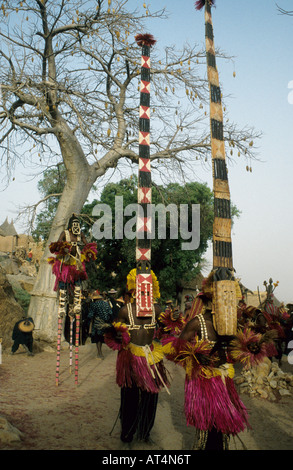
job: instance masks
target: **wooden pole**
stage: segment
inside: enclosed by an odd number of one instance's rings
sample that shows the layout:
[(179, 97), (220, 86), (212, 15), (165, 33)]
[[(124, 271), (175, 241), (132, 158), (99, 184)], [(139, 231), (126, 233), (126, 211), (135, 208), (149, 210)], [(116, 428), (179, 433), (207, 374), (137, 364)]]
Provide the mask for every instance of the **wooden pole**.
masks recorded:
[(219, 84), (219, 78), (216, 63), (213, 26), (211, 11), (211, 4), (210, 0), (205, 0), (205, 37), (206, 47), (207, 69), (210, 93), (210, 116), (211, 138), (211, 151), (213, 174), (214, 212), (213, 237), (213, 269), (224, 267), (233, 270), (231, 232), (231, 213), (230, 194), (226, 162), (225, 145), (223, 133), (223, 113), (221, 97), (221, 90)]
[(141, 213), (138, 214), (137, 223), (136, 256), (136, 315), (144, 317), (152, 315), (153, 304), (152, 287), (151, 264), (151, 228), (152, 219), (149, 209), (151, 202), (151, 173), (150, 150), (150, 49), (156, 42), (151, 34), (139, 34), (135, 38), (138, 45), (142, 47), (141, 66), (140, 100), (139, 117), (139, 160), (138, 183), (138, 202)]
[(59, 384), (60, 363), (60, 356), (61, 344), (62, 326), (62, 317), (59, 316), (58, 319), (58, 325), (57, 344), (57, 351), (56, 370), (56, 386), (60, 385)]
[(213, 175), (214, 211), (213, 236), (213, 313), (214, 325), (219, 335), (235, 335), (237, 330), (237, 308), (236, 285), (234, 275), (232, 253), (231, 226), (231, 211), (230, 194), (226, 161), (225, 147), (223, 127), (223, 114), (221, 92), (216, 64), (213, 27), (211, 11), (211, 7), (214, 3), (214, 0), (198, 0), (195, 7), (199, 10), (205, 7), (205, 35), (206, 51), (207, 71), (210, 93), (210, 118), (211, 140), (211, 152)]
[(78, 312), (75, 317), (76, 319), (76, 323), (75, 342), (75, 385), (78, 385), (78, 375), (79, 357), (79, 340), (80, 322), (80, 315)]
[(70, 368), (70, 375), (72, 371), (72, 366), (73, 348), (73, 318), (74, 317), (70, 316), (70, 358), (69, 362)]

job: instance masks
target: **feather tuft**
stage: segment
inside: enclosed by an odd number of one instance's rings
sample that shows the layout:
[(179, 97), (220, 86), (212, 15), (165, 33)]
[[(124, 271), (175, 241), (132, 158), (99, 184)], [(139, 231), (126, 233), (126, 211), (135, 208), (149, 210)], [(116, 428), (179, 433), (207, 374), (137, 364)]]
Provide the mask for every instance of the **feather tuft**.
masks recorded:
[[(205, 0), (198, 0), (195, 2), (195, 6), (197, 10), (201, 10), (205, 5)], [(216, 0), (209, 0), (210, 5), (214, 5), (215, 1)]]
[(270, 334), (262, 335), (253, 331), (249, 328), (244, 328), (243, 330), (239, 330), (235, 338), (231, 342), (231, 349), (230, 354), (232, 359), (236, 362), (240, 362), (244, 365), (244, 369), (260, 364), (264, 359), (266, 357), (270, 357), (276, 355), (276, 351), (273, 340), (274, 335)]
[(138, 45), (141, 46), (145, 45), (146, 46), (152, 46), (157, 42), (154, 38), (153, 35), (147, 33), (145, 34), (139, 34), (135, 36), (135, 39)]

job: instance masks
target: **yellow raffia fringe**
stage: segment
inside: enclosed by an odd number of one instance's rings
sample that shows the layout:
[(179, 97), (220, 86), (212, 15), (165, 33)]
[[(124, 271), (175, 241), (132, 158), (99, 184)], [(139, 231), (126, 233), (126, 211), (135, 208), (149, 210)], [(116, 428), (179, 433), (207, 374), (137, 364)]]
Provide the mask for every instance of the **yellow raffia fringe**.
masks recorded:
[(175, 349), (172, 345), (172, 342), (169, 342), (162, 347), (163, 351), (164, 354), (167, 355), (174, 355), (175, 353)]
[[(200, 372), (199, 375), (207, 379), (210, 379), (214, 377), (221, 376), (223, 380), (223, 382), (226, 377), (233, 379), (235, 372), (234, 368), (232, 364), (223, 364), (222, 366), (218, 367), (209, 367), (203, 366), (200, 368)], [(186, 373), (189, 378), (193, 377), (192, 376), (192, 372), (194, 365), (191, 357), (186, 359), (185, 368)]]
[[(50, 263), (54, 262), (56, 259), (61, 261), (65, 258), (64, 257), (63, 255), (56, 255), (56, 257), (51, 257), (47, 258), (47, 262)], [(77, 264), (76, 258), (70, 257), (66, 260), (66, 263), (64, 264), (72, 266)]]
[[(136, 289), (136, 268), (135, 268), (131, 270), (127, 276), (127, 288), (130, 290)], [(160, 297), (159, 283), (156, 276), (152, 270), (151, 271), (152, 278), (153, 284), (153, 298), (155, 299), (159, 299)]]
[(126, 329), (124, 330), (127, 330), (127, 326), (126, 323), (122, 322), (113, 322), (112, 324), (115, 328), (119, 328), (122, 327)]
[(200, 345), (203, 350), (207, 350), (211, 349), (211, 345), (205, 341), (199, 340), (194, 344), (190, 343), (186, 345), (186, 349), (178, 353), (172, 345), (172, 341), (164, 345), (163, 350), (164, 354), (168, 356), (169, 355), (174, 357), (176, 362), (184, 367), (187, 377), (192, 378), (195, 363), (199, 364), (199, 375), (208, 379), (214, 377), (218, 376), (227, 377), (233, 378), (235, 373), (234, 369), (233, 364), (226, 363), (219, 367), (210, 366), (204, 366), (200, 364), (196, 356), (195, 348), (196, 350)]
[(229, 363), (226, 363), (217, 368), (215, 368), (214, 375), (215, 376), (221, 375), (223, 377), (230, 377), (232, 380), (235, 374), (235, 370), (233, 364)]
[[(152, 355), (148, 355), (148, 362), (151, 366), (152, 365), (161, 361), (164, 357), (163, 349), (161, 344), (157, 342), (153, 342), (152, 344), (155, 348), (151, 351)], [(129, 343), (128, 347), (127, 347), (133, 355), (141, 357), (145, 357), (145, 352), (143, 348), (132, 343)]]
[(117, 331), (121, 330), (122, 329), (124, 330), (125, 334), (127, 334), (130, 339), (130, 334), (128, 330), (128, 328), (126, 324), (127, 323), (121, 322), (113, 322), (112, 324)]
[(187, 347), (185, 351), (182, 352), (184, 356), (179, 361), (184, 363), (184, 366), (187, 376), (191, 378), (195, 362), (199, 367), (200, 375), (204, 377), (209, 378), (213, 376), (213, 369), (207, 366), (201, 365), (197, 357), (197, 352), (199, 347), (201, 347), (203, 351), (211, 350), (211, 345), (207, 342), (203, 340), (197, 340), (195, 344), (187, 343)]

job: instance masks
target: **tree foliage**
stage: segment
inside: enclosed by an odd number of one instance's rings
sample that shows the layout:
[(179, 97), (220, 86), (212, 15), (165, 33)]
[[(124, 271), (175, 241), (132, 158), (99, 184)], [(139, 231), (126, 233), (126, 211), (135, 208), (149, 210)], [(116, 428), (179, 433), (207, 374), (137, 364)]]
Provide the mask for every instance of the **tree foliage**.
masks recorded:
[[(200, 204), (201, 210), (200, 244), (198, 249), (190, 251), (182, 250), (181, 244), (183, 240), (179, 233), (178, 239), (169, 239), (170, 220), (167, 216), (167, 227), (166, 238), (158, 238), (158, 213), (153, 221), (155, 228), (155, 237), (152, 241), (152, 268), (159, 280), (163, 298), (175, 296), (182, 290), (183, 283), (192, 279), (200, 272), (201, 265), (208, 242), (212, 236), (213, 212), (213, 194), (206, 184), (194, 182), (182, 186), (174, 182), (164, 186), (152, 185), (152, 203), (155, 207), (159, 204), (169, 205), (173, 204), (178, 207), (183, 204), (189, 204), (189, 224), (191, 217), (191, 204)], [(131, 240), (127, 238), (120, 239), (114, 238), (98, 240), (98, 283), (101, 289), (105, 289), (113, 285), (118, 289), (125, 288), (127, 273), (136, 266), (135, 254), (136, 239)], [(123, 227), (131, 217), (125, 215), (125, 207), (130, 204), (135, 204), (137, 200), (137, 179), (135, 175), (130, 178), (122, 180), (118, 183), (110, 183), (104, 188), (99, 201), (95, 200), (90, 204), (86, 204), (83, 209), (83, 214), (91, 214), (95, 206), (101, 203), (110, 206), (114, 217), (115, 212), (115, 197), (119, 196), (123, 198)], [(113, 235), (115, 232), (115, 216), (112, 220)], [(180, 210), (177, 211), (179, 218)]]
[[(154, 225), (155, 229), (155, 236), (152, 242), (152, 268), (158, 276), (162, 289), (163, 294), (166, 298), (179, 293), (184, 283), (194, 279), (200, 271), (208, 243), (212, 239), (213, 211), (213, 193), (206, 184), (191, 182), (183, 186), (177, 183), (170, 183), (166, 185), (152, 185), (152, 202), (155, 207), (162, 203), (167, 209), (170, 204), (178, 208), (178, 218), (180, 214), (180, 205), (188, 205), (189, 222), (188, 229), (191, 230), (191, 204), (200, 204), (200, 246), (194, 251), (181, 250), (183, 240), (179, 233), (178, 239), (170, 239), (170, 216), (167, 212), (167, 224), (166, 238), (160, 239), (158, 232), (158, 212), (155, 213)], [(122, 240), (115, 238), (116, 221), (115, 216), (115, 200), (117, 196), (123, 198), (123, 214), (127, 205), (137, 204), (137, 177), (133, 174), (130, 178), (124, 179), (117, 183), (110, 183), (106, 185), (99, 200), (95, 199), (91, 202), (84, 205), (80, 215), (82, 229), (88, 239), (98, 241), (98, 272), (94, 270), (92, 283), (95, 288), (106, 290), (113, 286), (119, 289), (125, 287), (126, 277), (129, 271), (135, 267), (135, 239), (130, 240), (124, 236)], [(39, 189), (46, 202), (45, 208), (37, 216), (34, 234), (46, 241), (48, 237), (51, 223), (58, 205), (58, 191), (62, 192), (64, 181), (64, 169), (61, 165), (58, 171), (54, 169), (48, 170), (39, 184)], [(112, 231), (113, 237), (109, 239), (96, 240), (92, 233), (93, 226), (98, 217), (93, 216), (93, 209), (100, 204), (106, 204), (111, 210), (112, 216)], [(232, 204), (232, 219), (240, 216), (239, 210)], [(123, 228), (130, 218), (124, 214), (123, 221)]]

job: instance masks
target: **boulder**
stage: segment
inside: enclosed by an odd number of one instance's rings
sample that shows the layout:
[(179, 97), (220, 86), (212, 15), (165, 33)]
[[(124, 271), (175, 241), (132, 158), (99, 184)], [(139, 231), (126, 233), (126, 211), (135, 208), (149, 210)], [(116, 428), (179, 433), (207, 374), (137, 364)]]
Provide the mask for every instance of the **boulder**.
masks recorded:
[(22, 274), (27, 276), (34, 277), (37, 275), (37, 272), (35, 264), (27, 261), (23, 261), (19, 269), (19, 270)]
[(15, 259), (7, 257), (0, 262), (0, 266), (3, 268), (7, 275), (8, 274), (15, 275), (19, 274), (20, 270), (19, 264)]
[(16, 275), (13, 275), (7, 274), (7, 278), (11, 285), (13, 289), (22, 289), (28, 292), (29, 293), (31, 293), (33, 289), (35, 281), (35, 279), (29, 276), (20, 273)]
[(34, 282), (21, 281), (20, 284), (22, 289), (29, 293), (31, 293), (33, 289), (34, 286)]
[(280, 395), (283, 396), (291, 396), (291, 395), (290, 391), (284, 388), (280, 388), (279, 391)]
[(3, 444), (9, 444), (16, 441), (20, 441), (22, 436), (22, 433), (15, 427), (8, 422), (7, 419), (2, 416), (0, 416), (0, 443)]

